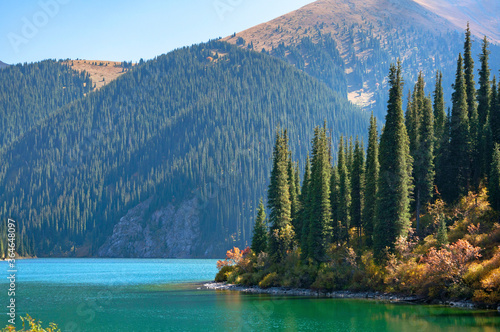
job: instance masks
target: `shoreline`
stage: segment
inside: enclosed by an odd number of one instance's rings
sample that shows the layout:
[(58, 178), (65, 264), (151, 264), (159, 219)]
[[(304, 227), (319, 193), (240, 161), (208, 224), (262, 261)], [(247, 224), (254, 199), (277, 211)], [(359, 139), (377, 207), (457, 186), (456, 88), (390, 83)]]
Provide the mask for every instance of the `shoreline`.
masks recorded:
[(482, 309), (495, 310), (500, 313), (500, 304), (498, 307), (475, 303), (469, 300), (465, 301), (456, 300), (458, 301), (448, 300), (442, 301), (434, 300), (430, 302), (425, 298), (417, 296), (407, 296), (398, 294), (368, 291), (331, 291), (327, 292), (323, 291), (308, 289), (277, 287), (272, 287), (264, 289), (257, 286), (246, 286), (231, 284), (224, 282), (218, 282), (212, 281), (203, 283), (203, 289), (213, 290), (236, 291), (251, 294), (267, 294), (275, 296), (297, 296), (342, 299), (360, 299), (375, 300), (393, 303), (414, 304), (419, 304), (424, 305), (429, 304), (444, 305), (450, 307), (460, 308), (473, 310)]

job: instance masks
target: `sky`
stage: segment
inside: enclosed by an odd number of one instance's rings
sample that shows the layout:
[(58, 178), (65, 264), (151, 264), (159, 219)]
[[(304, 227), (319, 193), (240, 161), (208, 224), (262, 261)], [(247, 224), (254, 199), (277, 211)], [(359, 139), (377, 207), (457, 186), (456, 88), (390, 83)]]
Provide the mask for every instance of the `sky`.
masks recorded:
[(180, 47), (202, 42), (232, 34), (262, 23), (299, 8), (314, 0), (153, 0), (138, 1), (124, 0), (119, 1), (111, 0), (100, 1), (94, 0), (2, 0), (0, 7), (0, 61), (10, 64), (39, 61), (45, 59), (77, 59), (124, 61), (137, 61), (142, 58), (146, 60)]

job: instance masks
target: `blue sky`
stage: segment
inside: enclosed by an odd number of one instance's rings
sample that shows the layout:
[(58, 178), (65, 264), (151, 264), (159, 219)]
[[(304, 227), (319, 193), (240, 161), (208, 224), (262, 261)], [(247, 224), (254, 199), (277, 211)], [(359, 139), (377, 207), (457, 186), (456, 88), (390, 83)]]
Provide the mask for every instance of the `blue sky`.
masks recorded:
[(116, 1), (78, 0), (2, 0), (0, 7), (2, 12), (0, 20), (0, 60), (10, 64), (37, 61), (50, 58), (60, 59), (73, 58), (100, 60), (137, 61), (141, 58), (148, 59), (176, 48), (193, 44), (228, 35), (267, 21), (314, 1), (312, 0), (173, 0), (136, 1), (126, 0)]

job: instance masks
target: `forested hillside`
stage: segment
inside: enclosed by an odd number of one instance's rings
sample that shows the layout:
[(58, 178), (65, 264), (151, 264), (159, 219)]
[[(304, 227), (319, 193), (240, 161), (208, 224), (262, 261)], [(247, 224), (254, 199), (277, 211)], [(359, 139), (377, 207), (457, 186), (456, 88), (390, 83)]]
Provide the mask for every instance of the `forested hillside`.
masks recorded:
[(22, 243), (21, 254), (52, 255), (72, 255), (82, 248), (87, 248), (86, 255), (93, 255), (111, 233), (115, 224), (131, 208), (152, 197), (149, 214), (168, 204), (178, 206), (187, 200), (197, 198), (196, 215), (200, 216), (201, 239), (191, 251), (191, 255), (218, 255), (230, 244), (244, 245), (249, 242), (257, 198), (266, 187), (275, 128), (280, 125), (289, 128), (289, 134), (294, 143), (295, 158), (305, 159), (313, 127), (327, 120), (335, 140), (342, 131), (362, 135), (366, 130), (366, 115), (319, 81), (281, 61), (260, 53), (246, 51), (222, 42), (213, 42), (180, 49), (139, 65), (104, 87), (50, 115), (44, 122), (28, 131), (3, 154), (0, 172), (0, 214), (3, 219), (9, 216), (19, 221)]
[[(445, 101), (451, 101), (451, 86), (455, 69), (454, 59), (461, 49), (463, 33), (456, 26), (440, 16), (410, 0), (393, 1), (385, 0), (352, 1), (342, 0), (319, 0), (293, 12), (225, 38), (230, 43), (260, 51), (264, 51), (272, 55), (286, 60), (298, 68), (327, 83), (330, 87), (356, 104), (374, 113), (380, 120), (385, 117), (388, 86), (388, 82), (385, 77), (390, 65), (399, 58), (403, 66), (403, 81), (415, 83), (420, 70), (431, 85), (437, 70), (442, 71)], [(491, 66), (494, 73), (500, 69), (500, 48), (496, 45), (491, 45), (492, 57)], [(472, 54), (477, 63), (480, 50), (480, 38), (475, 37), (476, 41), (472, 46)]]
[(92, 88), (92, 82), (87, 74), (75, 71), (59, 62), (48, 60), (41, 62), (21, 65), (9, 66), (0, 71), (0, 150), (9, 144), (39, 122), (63, 106), (74, 100), (84, 97)]

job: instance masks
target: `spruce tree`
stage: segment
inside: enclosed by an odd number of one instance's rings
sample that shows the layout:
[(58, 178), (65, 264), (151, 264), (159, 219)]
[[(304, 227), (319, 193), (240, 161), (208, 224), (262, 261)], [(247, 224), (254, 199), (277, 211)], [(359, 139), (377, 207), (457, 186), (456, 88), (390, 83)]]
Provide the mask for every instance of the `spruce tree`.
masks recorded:
[(438, 71), (436, 75), (436, 82), (434, 92), (434, 100), (433, 104), (434, 114), (434, 123), (435, 145), (434, 149), (435, 155), (435, 182), (438, 192), (440, 192), (446, 184), (445, 179), (448, 172), (446, 168), (448, 167), (447, 154), (449, 142), (449, 119), (446, 113), (445, 108), (444, 95), (442, 83), (442, 73)]
[(480, 56), (481, 67), (479, 71), (479, 88), (477, 92), (478, 110), (478, 114), (479, 124), (480, 128), (484, 128), (487, 119), (489, 114), (491, 93), (490, 79), (489, 56), (490, 53), (488, 48), (489, 44), (486, 35), (483, 40), (482, 49)]
[(453, 180), (449, 184), (449, 191), (445, 196), (449, 202), (456, 201), (459, 197), (467, 194), (469, 181), (470, 148), (469, 123), (466, 88), (462, 66), (462, 57), (460, 53), (458, 60), (456, 78), (454, 85), (454, 91), (452, 95), (452, 105), (449, 157), (450, 164), (449, 169), (449, 178)]
[(313, 142), (311, 170), (311, 203), (312, 209), (310, 223), (311, 221), (308, 237), (308, 253), (310, 258), (317, 262), (321, 262), (325, 260), (326, 251), (329, 240), (331, 221), (330, 188), (331, 165), (330, 158), (330, 149), (326, 134), (326, 127), (321, 128), (316, 127)]
[(364, 194), (365, 196), (365, 201), (363, 213), (363, 226), (365, 234), (365, 242), (368, 247), (371, 247), (373, 243), (373, 236), (374, 226), (376, 222), (376, 206), (378, 190), (379, 165), (379, 161), (378, 157), (379, 153), (377, 124), (376, 119), (371, 113), (366, 161), (365, 188)]
[(490, 172), (488, 184), (488, 199), (492, 208), (497, 211), (500, 211), (500, 144), (496, 143), (494, 148), (491, 167)]
[(396, 241), (401, 236), (406, 237), (410, 226), (410, 215), (409, 211), (411, 188), (412, 161), (409, 151), (409, 140), (406, 130), (402, 105), (402, 90), (401, 65), (399, 60), (397, 66), (391, 65), (390, 69), (389, 80), (390, 87), (386, 123), (381, 136), (379, 153), (380, 167), (377, 214), (374, 236), (374, 246), (377, 256), (381, 258), (385, 248), (393, 249)]
[(480, 56), (481, 67), (479, 71), (479, 90), (477, 91), (478, 111), (479, 140), (478, 149), (480, 160), (480, 168), (479, 172), (480, 178), (484, 178), (489, 172), (491, 161), (491, 152), (493, 148), (492, 137), (490, 122), (491, 92), (490, 77), (488, 41), (485, 35), (483, 40), (482, 49)]
[(252, 251), (257, 254), (261, 252), (266, 252), (267, 250), (268, 238), (268, 234), (266, 218), (263, 201), (262, 198), (260, 198), (257, 216), (256, 219), (253, 230), (253, 234), (251, 246)]
[(430, 96), (428, 98), (424, 98), (424, 103), (422, 111), (422, 116), (419, 137), (418, 153), (414, 157), (414, 180), (415, 186), (414, 190), (415, 194), (416, 218), (417, 235), (420, 231), (420, 219), (421, 207), (426, 205), (432, 197), (435, 173), (434, 158), (434, 148), (435, 144), (434, 129), (434, 118), (431, 99)]
[(311, 198), (310, 194), (311, 180), (310, 160), (308, 154), (306, 161), (304, 176), (301, 192), (300, 196), (301, 208), (299, 212), (299, 218), (296, 219), (294, 226), (296, 232), (296, 236), (300, 243), (303, 258), (304, 257), (308, 257), (308, 248), (307, 243), (309, 231), (311, 208)]
[(480, 145), (480, 137), (481, 137), (476, 98), (476, 91), (474, 77), (474, 62), (471, 51), (472, 43), (470, 28), (468, 22), (467, 26), (464, 47), (464, 81), (466, 93), (467, 110), (467, 114), (469, 118), (469, 143), (468, 147), (470, 151), (469, 156), (470, 160), (469, 179), (469, 188), (477, 192), (479, 187), (481, 168)]
[(289, 183), (288, 172), (289, 158), (290, 152), (288, 149), (287, 135), (282, 131), (277, 133), (273, 156), (273, 165), (268, 193), (268, 206), (270, 213), (269, 220), (270, 224), (269, 245), (268, 249), (274, 263), (279, 263), (285, 258), (287, 250), (291, 247), (289, 232), (289, 228), (291, 221), (291, 207)]
[(338, 168), (336, 164), (331, 170), (330, 191), (330, 202), (332, 209), (332, 221), (331, 225), (332, 229), (332, 241), (336, 241), (338, 243), (340, 236), (340, 230), (341, 228), (339, 224), (338, 209), (339, 211), (339, 181)]
[(338, 234), (338, 238), (340, 242), (349, 242), (349, 233), (351, 218), (350, 214), (351, 200), (351, 186), (348, 165), (348, 149), (347, 144), (344, 144), (344, 140), (342, 136), (339, 143), (337, 166), (339, 186), (338, 198), (337, 215), (339, 225)]
[(352, 201), (351, 206), (351, 222), (352, 226), (357, 228), (358, 232), (358, 238), (361, 243), (362, 229), (362, 214), (364, 203), (365, 168), (364, 161), (364, 149), (358, 138), (356, 136), (354, 151), (353, 164), (352, 168), (351, 181), (351, 197)]
[(435, 150), (439, 152), (442, 142), (442, 138), (444, 137), (447, 118), (445, 108), (444, 95), (442, 83), (442, 74), (439, 70), (436, 74), (436, 83), (434, 93), (434, 101), (433, 105), (434, 113), (434, 129), (436, 140)]

